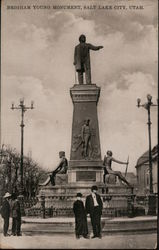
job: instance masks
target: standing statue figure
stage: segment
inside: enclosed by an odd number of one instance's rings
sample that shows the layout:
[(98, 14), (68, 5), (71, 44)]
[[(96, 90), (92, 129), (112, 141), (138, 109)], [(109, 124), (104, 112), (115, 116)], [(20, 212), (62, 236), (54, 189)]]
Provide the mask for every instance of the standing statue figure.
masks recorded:
[(122, 182), (126, 183), (130, 188), (131, 186), (127, 180), (123, 177), (120, 171), (113, 171), (111, 165), (112, 165), (112, 161), (113, 161), (120, 164), (128, 164), (128, 162), (123, 162), (119, 161), (112, 157), (113, 154), (112, 151), (107, 151), (107, 156), (104, 157), (103, 166), (104, 164), (104, 184), (105, 182), (105, 178), (107, 174), (112, 174), (119, 177), (119, 180), (124, 181)]
[(86, 43), (86, 36), (82, 34), (81, 36), (80, 34), (79, 41), (80, 43), (75, 47), (74, 56), (74, 61), (75, 69), (78, 73), (78, 80), (79, 84), (83, 84), (83, 73), (85, 72), (86, 85), (87, 84), (91, 84), (91, 73), (90, 56), (90, 50), (98, 50), (103, 48), (103, 46), (95, 46), (89, 43)]
[(55, 186), (55, 178), (57, 173), (64, 174), (68, 173), (67, 172), (68, 166), (68, 162), (65, 156), (65, 152), (64, 151), (60, 151), (59, 154), (60, 161), (57, 167), (54, 171), (48, 173), (51, 173), (45, 182), (41, 184), (38, 185), (43, 186), (45, 186), (49, 184), (51, 182), (52, 185)]
[(82, 137), (83, 149), (84, 152), (83, 153), (84, 157), (90, 157), (92, 148), (91, 143), (91, 135), (90, 124), (89, 126), (90, 120), (88, 119), (84, 121), (84, 125), (82, 126), (81, 137)]

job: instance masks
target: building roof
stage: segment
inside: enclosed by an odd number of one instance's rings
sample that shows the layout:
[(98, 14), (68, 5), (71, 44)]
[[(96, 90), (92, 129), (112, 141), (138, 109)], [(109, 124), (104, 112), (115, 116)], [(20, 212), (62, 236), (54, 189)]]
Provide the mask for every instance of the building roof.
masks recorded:
[[(138, 167), (149, 162), (149, 151), (147, 151), (140, 157), (139, 158), (137, 161), (137, 163), (135, 167)], [(154, 146), (151, 152), (152, 152), (152, 160), (153, 160), (157, 159), (158, 155), (158, 145), (157, 145), (155, 146)]]

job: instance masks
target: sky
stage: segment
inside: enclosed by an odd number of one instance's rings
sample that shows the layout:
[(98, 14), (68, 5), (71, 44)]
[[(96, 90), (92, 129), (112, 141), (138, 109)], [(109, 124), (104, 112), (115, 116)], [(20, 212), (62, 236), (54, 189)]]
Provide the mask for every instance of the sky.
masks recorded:
[[(112, 150), (114, 157), (122, 161), (126, 161), (129, 155), (129, 171), (136, 173), (135, 167), (137, 160), (148, 148), (147, 111), (143, 108), (137, 108), (136, 101), (138, 97), (145, 103), (147, 94), (152, 94), (154, 104), (157, 98), (157, 46), (157, 1), (145, 0), (124, 1), (116, 0), (105, 1), (61, 0), (38, 0), (6, 0), (2, 0), (2, 24), (1, 53), (2, 57), (1, 70), (2, 75), (1, 80), (1, 144), (7, 144), (20, 151), (20, 129), (21, 115), (19, 110), (10, 110), (12, 102), (18, 107), (20, 98), (24, 98), (26, 106), (30, 106), (32, 99), (34, 103), (35, 109), (26, 111), (24, 119), (25, 124), (24, 131), (24, 155), (30, 153), (33, 159), (46, 169), (54, 169), (58, 161), (58, 151), (65, 150), (68, 160), (70, 156), (73, 105), (70, 96), (69, 90), (75, 83), (75, 72), (73, 64), (74, 47), (78, 44), (78, 39), (81, 34), (85, 34), (88, 42), (94, 45), (104, 45), (103, 49), (97, 52), (91, 51), (92, 82), (101, 87), (101, 92), (98, 107), (98, 114), (102, 159), (107, 150)], [(152, 147), (157, 144), (157, 107), (152, 107), (151, 112), (152, 128), (151, 132), (152, 138)], [(80, 9), (62, 9), (58, 6), (73, 6), (80, 6)], [(125, 166), (113, 164), (113, 169), (125, 171)], [(30, 9), (23, 9), (29, 5)], [(131, 9), (132, 4), (136, 9)], [(97, 9), (91, 9), (93, 5)], [(108, 10), (105, 6), (111, 6)]]

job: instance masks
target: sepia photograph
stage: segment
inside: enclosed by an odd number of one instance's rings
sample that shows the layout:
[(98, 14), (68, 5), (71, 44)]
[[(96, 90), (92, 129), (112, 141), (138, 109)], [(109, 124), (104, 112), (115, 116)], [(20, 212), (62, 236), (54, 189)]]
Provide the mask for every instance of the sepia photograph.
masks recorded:
[(1, 72), (0, 95), (0, 249), (7, 249), (157, 249), (158, 235), (158, 87), (158, 0), (150, 0), (1, 0)]

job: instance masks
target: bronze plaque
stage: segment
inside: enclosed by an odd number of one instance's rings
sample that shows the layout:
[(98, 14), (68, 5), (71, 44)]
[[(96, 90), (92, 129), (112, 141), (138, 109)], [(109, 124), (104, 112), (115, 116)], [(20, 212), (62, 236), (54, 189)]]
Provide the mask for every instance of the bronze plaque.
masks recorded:
[(76, 181), (96, 181), (96, 172), (94, 171), (77, 171), (76, 174)]

